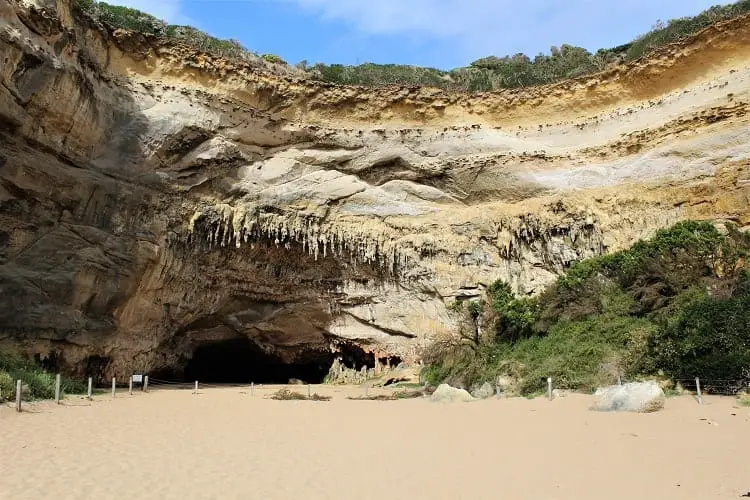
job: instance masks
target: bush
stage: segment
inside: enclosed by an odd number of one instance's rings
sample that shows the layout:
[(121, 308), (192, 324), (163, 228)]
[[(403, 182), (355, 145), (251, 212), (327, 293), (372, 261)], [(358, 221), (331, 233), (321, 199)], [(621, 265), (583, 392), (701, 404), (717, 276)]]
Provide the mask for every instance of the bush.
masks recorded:
[(742, 0), (732, 5), (713, 7), (693, 17), (672, 20), (667, 23), (658, 22), (653, 30), (630, 43), (609, 49), (601, 49), (592, 54), (584, 48), (566, 44), (552, 48), (550, 54), (540, 54), (533, 58), (523, 54), (501, 57), (492, 56), (479, 59), (473, 62), (469, 66), (448, 71), (410, 66), (365, 64), (357, 66), (331, 65), (318, 64), (308, 70), (317, 78), (334, 83), (354, 85), (383, 85), (428, 86), (473, 92), (482, 92), (506, 88), (516, 88), (547, 84), (598, 72), (611, 65), (635, 60), (660, 47), (692, 35), (716, 22), (732, 18), (750, 12), (750, 0)]
[[(731, 5), (713, 7), (693, 17), (672, 20), (667, 23), (658, 22), (652, 31), (627, 44), (608, 49), (601, 49), (592, 54), (584, 48), (566, 44), (551, 49), (550, 54), (540, 54), (532, 58), (524, 54), (502, 57), (490, 56), (473, 61), (470, 66), (447, 71), (437, 69), (406, 65), (367, 63), (355, 66), (317, 64), (313, 66), (302, 64), (297, 68), (322, 81), (350, 85), (380, 86), (384, 85), (427, 86), (474, 92), (482, 92), (505, 88), (515, 88), (546, 84), (601, 71), (610, 65), (637, 59), (652, 50), (694, 34), (715, 22), (733, 18), (750, 11), (750, 0), (743, 0)], [(226, 57), (265, 61), (274, 64), (288, 64), (275, 54), (258, 56), (244, 48), (237, 40), (220, 40), (192, 27), (168, 25), (152, 16), (135, 9), (89, 0), (74, 0), (75, 11), (84, 13), (114, 28), (121, 28), (152, 35), (172, 37), (201, 50)]]
[(275, 64), (281, 64), (285, 65), (288, 63), (279, 56), (274, 54), (264, 54), (260, 57), (267, 62)]
[(506, 357), (518, 363), (522, 368), (520, 374), (522, 381), (521, 388), (523, 393), (532, 393), (545, 387), (547, 377), (552, 377), (557, 388), (591, 392), (599, 386), (616, 382), (618, 375), (632, 375), (629, 371), (630, 366), (636, 365), (645, 353), (645, 339), (657, 329), (649, 320), (611, 315), (603, 315), (589, 320), (555, 325), (547, 336), (528, 339), (517, 343), (506, 351)]
[(726, 299), (719, 299), (707, 296), (689, 304), (680, 311), (676, 320), (670, 321), (651, 338), (649, 349), (654, 365), (676, 380), (691, 380), (696, 376), (705, 380), (707, 385), (714, 381), (732, 381), (745, 382), (750, 380), (750, 293), (747, 293), (745, 287), (741, 287), (739, 296)]
[[(0, 353), (0, 385), (4, 398), (8, 389), (7, 395), (15, 395), (15, 381), (20, 379), (24, 384), (24, 399), (53, 399), (55, 395), (55, 375), (45, 371), (32, 362), (10, 353)], [(63, 377), (61, 384), (61, 394), (81, 394), (86, 392), (86, 386), (82, 383)], [(10, 389), (6, 388), (10, 383)]]
[(433, 68), (426, 68), (414, 66), (389, 64), (380, 65), (380, 64), (367, 63), (357, 66), (347, 66), (338, 64), (328, 65), (319, 63), (307, 69), (311, 74), (321, 80), (340, 84), (372, 86), (383, 85), (426, 86), (447, 87), (449, 83), (446, 79), (447, 73)]
[(627, 52), (627, 60), (632, 60), (641, 57), (650, 51), (661, 46), (678, 41), (692, 35), (714, 23), (732, 18), (750, 12), (750, 0), (742, 0), (733, 4), (722, 6), (714, 6), (703, 12), (693, 17), (688, 17), (671, 20), (667, 23), (657, 22), (652, 31), (640, 37), (631, 44)]
[(4, 371), (0, 371), (0, 403), (4, 400), (11, 399), (15, 392), (15, 381), (12, 376), (8, 373)]
[(209, 35), (195, 28), (188, 26), (169, 25), (151, 15), (132, 8), (107, 4), (106, 2), (98, 2), (94, 0), (74, 0), (74, 11), (79, 14), (84, 14), (112, 28), (130, 30), (149, 35), (172, 38), (202, 51), (215, 54), (224, 57), (251, 60), (260, 59), (257, 55), (247, 49), (237, 40), (222, 40)]
[(538, 301), (534, 298), (516, 298), (510, 285), (502, 280), (498, 280), (490, 285), (487, 290), (488, 297), (494, 317), (494, 324), (497, 337), (507, 341), (511, 341), (529, 337), (535, 333), (534, 326), (538, 318)]
[(492, 380), (499, 375), (510, 376), (526, 395), (543, 389), (546, 377), (554, 377), (556, 387), (588, 391), (601, 384), (612, 383), (618, 374), (628, 377), (665, 375), (678, 380), (701, 377), (709, 390), (711, 381), (722, 381), (723, 386), (745, 386), (750, 377), (750, 236), (729, 224), (725, 235), (708, 222), (685, 221), (657, 232), (652, 239), (638, 242), (627, 250), (579, 262), (537, 298), (515, 298), (508, 284), (499, 280), (487, 288), (488, 303), (478, 315), (495, 320), (495, 337), (474, 344), (446, 343), (424, 358), (429, 365), (422, 375), (433, 385), (445, 382), (464, 387)]

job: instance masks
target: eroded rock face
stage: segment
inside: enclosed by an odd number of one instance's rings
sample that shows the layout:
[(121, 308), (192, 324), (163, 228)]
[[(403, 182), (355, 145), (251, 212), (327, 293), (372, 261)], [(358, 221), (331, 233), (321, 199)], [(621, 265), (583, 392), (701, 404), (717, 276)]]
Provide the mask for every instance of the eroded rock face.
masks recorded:
[(522, 293), (536, 293), (577, 260), (622, 248), (684, 218), (724, 219), (748, 226), (750, 145), (747, 109), (750, 104), (750, 22), (745, 18), (718, 25), (647, 60), (592, 77), (541, 88), (477, 95), (455, 94), (434, 89), (348, 88), (269, 74), (165, 41), (120, 31), (112, 33), (72, 14), (69, 1), (39, 2), (0, 0), (0, 261), (0, 344), (43, 356), (56, 355), (63, 370), (124, 376), (132, 371), (180, 370), (202, 343), (245, 338), (287, 362), (311, 361), (349, 341), (378, 356), (397, 356), (409, 364), (417, 360), (421, 348), (454, 328), (445, 306), (457, 298), (481, 297), (487, 284), (502, 277)]

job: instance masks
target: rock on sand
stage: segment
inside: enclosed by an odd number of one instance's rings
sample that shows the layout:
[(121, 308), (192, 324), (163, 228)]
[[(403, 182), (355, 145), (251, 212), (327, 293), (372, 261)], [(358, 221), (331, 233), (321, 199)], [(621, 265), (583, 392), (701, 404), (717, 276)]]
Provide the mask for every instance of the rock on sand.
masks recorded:
[(485, 382), (484, 384), (474, 389), (471, 394), (474, 398), (481, 399), (487, 399), (493, 397), (495, 394), (495, 390), (489, 382)]
[(658, 411), (664, 408), (665, 399), (665, 395), (662, 389), (654, 382), (644, 382), (642, 383), (630, 383), (620, 386), (613, 386), (598, 389), (595, 394), (596, 400), (592, 409), (599, 411), (624, 411), (645, 413)]
[(474, 400), (474, 398), (470, 393), (463, 389), (455, 388), (447, 384), (441, 384), (431, 396), (431, 400), (435, 402), (469, 402)]

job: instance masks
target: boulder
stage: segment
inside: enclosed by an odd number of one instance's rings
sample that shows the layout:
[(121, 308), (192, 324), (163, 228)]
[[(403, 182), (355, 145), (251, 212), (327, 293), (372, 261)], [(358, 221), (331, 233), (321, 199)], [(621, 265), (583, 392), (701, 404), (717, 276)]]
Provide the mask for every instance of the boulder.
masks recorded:
[(520, 387), (520, 380), (517, 378), (509, 376), (498, 376), (496, 381), (499, 393), (506, 397), (514, 396), (518, 396), (521, 394)]
[(481, 399), (489, 399), (495, 395), (495, 390), (489, 382), (485, 382), (484, 384), (474, 389), (471, 394), (474, 398)]
[(455, 388), (447, 384), (441, 384), (433, 394), (430, 399), (434, 402), (469, 402), (474, 400), (474, 398), (467, 390)]
[(613, 386), (598, 389), (595, 394), (596, 401), (592, 409), (599, 411), (624, 411), (645, 413), (650, 412), (654, 412), (663, 409), (665, 401), (665, 396), (664, 392), (658, 384), (654, 382), (636, 382), (627, 384), (620, 386)]

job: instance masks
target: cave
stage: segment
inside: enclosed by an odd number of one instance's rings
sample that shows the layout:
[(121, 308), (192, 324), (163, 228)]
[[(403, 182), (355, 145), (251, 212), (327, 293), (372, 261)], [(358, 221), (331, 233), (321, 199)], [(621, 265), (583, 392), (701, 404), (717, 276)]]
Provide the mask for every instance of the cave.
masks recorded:
[(400, 357), (396, 356), (385, 356), (387, 357), (378, 358), (378, 362), (382, 365), (385, 366), (396, 367), (400, 364), (402, 363), (402, 359)]
[(267, 353), (251, 340), (243, 338), (225, 340), (202, 344), (196, 347), (191, 358), (184, 367), (184, 379), (190, 381), (195, 380), (206, 383), (225, 383), (248, 384), (252, 382), (259, 384), (287, 384), (292, 378), (313, 384), (322, 383), (334, 359), (334, 354), (326, 351), (312, 351), (301, 354), (299, 362), (287, 363), (276, 355)]
[(357, 345), (353, 343), (345, 342), (339, 342), (337, 346), (338, 351), (334, 356), (340, 358), (341, 362), (346, 368), (355, 369), (361, 369), (364, 365), (369, 369), (375, 367), (375, 357), (373, 353), (367, 352)]

